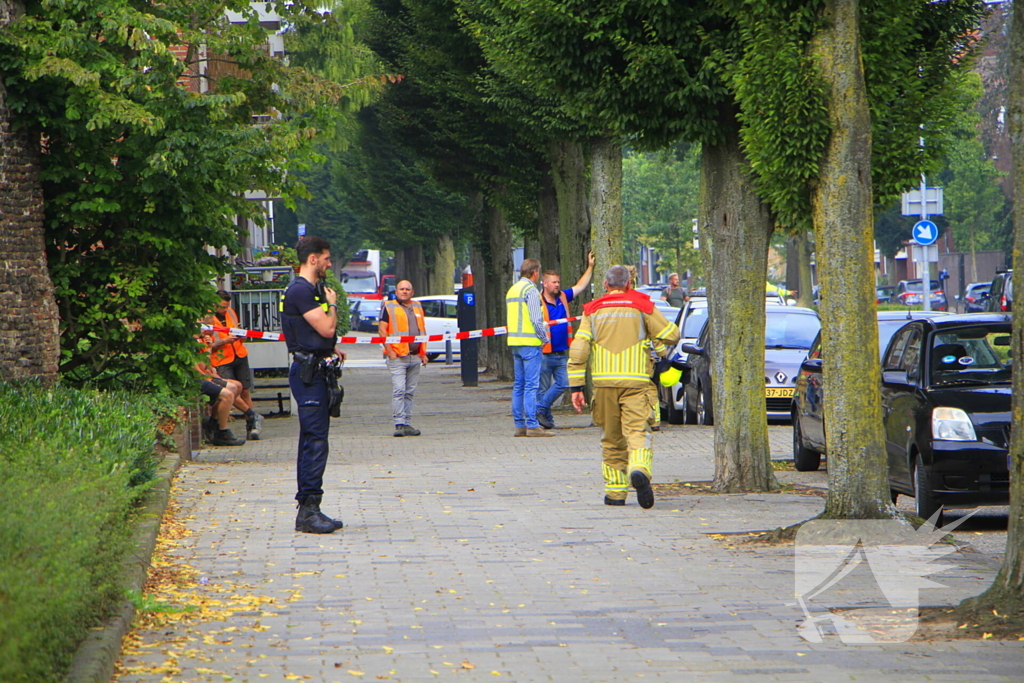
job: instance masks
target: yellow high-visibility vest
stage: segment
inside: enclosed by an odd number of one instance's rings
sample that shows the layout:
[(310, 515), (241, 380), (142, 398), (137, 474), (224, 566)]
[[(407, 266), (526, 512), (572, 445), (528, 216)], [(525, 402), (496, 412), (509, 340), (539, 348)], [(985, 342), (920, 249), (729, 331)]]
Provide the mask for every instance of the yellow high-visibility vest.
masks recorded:
[(507, 342), (509, 346), (541, 346), (545, 343), (538, 337), (537, 332), (530, 317), (526, 301), (526, 295), (529, 290), (536, 287), (529, 279), (522, 278), (508, 290), (506, 297), (507, 319)]

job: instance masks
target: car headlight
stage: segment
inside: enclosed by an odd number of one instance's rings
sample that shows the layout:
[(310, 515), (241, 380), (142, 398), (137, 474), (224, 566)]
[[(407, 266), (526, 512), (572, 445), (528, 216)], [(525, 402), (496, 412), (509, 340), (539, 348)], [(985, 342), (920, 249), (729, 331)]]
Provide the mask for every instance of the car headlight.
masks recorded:
[(959, 408), (938, 407), (933, 409), (932, 420), (932, 434), (934, 440), (955, 441), (973, 441), (977, 440), (973, 424), (967, 414)]

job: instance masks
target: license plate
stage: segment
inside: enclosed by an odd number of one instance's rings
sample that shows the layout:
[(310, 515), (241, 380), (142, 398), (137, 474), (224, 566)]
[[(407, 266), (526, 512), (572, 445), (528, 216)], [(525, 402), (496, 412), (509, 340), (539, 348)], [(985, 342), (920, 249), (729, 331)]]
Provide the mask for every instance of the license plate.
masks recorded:
[(766, 387), (765, 392), (766, 398), (791, 398), (794, 393), (794, 388), (790, 387)]

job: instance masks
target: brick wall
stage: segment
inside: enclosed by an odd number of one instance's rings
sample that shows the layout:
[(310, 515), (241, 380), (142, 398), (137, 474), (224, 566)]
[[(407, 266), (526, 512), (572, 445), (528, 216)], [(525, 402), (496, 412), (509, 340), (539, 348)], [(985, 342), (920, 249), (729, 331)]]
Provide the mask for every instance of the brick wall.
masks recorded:
[[(11, 115), (6, 106), (6, 92), (0, 79), (0, 380), (22, 379), (36, 376), (49, 382), (57, 377), (59, 356), (58, 313), (47, 265), (43, 231), (43, 199), (39, 173), (39, 145), (26, 130), (13, 131)], [(0, 27), (5, 14), (0, 11)]]

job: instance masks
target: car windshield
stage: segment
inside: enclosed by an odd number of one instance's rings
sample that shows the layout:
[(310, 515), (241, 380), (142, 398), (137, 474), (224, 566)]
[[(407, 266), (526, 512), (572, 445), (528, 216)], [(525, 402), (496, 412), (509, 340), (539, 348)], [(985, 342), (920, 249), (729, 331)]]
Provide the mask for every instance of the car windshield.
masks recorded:
[(369, 293), (373, 294), (377, 293), (377, 283), (376, 276), (372, 273), (344, 273), (342, 279), (342, 283), (347, 294), (356, 293)]
[(1011, 332), (1010, 324), (994, 323), (989, 325), (944, 329), (935, 333), (931, 341), (931, 380), (933, 384), (985, 384), (1008, 383), (1011, 378), (1010, 352)]
[(708, 307), (693, 307), (690, 311), (684, 323), (680, 337), (687, 338), (696, 339), (700, 334), (701, 329), (707, 319)]
[(817, 316), (792, 312), (779, 311), (768, 315), (766, 319), (766, 348), (782, 348), (809, 349), (820, 329), (821, 325)]

